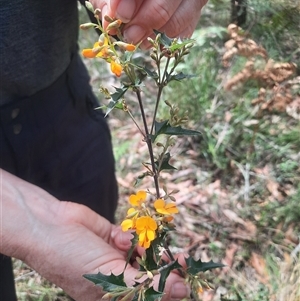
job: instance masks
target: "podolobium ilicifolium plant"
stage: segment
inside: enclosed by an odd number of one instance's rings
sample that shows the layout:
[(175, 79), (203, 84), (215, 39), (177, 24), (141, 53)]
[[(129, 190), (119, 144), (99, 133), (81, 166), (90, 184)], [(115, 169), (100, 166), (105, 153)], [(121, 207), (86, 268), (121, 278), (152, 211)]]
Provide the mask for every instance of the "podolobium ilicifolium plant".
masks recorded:
[[(172, 270), (177, 270), (191, 287), (193, 299), (200, 300), (203, 290), (212, 288), (203, 275), (205, 271), (222, 267), (222, 263), (206, 262), (195, 260), (191, 257), (185, 258), (186, 266), (182, 266), (174, 258), (166, 243), (167, 234), (171, 231), (176, 231), (173, 215), (179, 213), (174, 196), (176, 191), (168, 191), (167, 183), (161, 184), (160, 177), (162, 171), (175, 169), (170, 163), (170, 149), (174, 143), (174, 136), (191, 135), (201, 135), (198, 131), (187, 129), (182, 126), (188, 121), (187, 116), (180, 115), (178, 108), (167, 101), (163, 103), (169, 107), (169, 119), (157, 121), (157, 112), (163, 96), (163, 89), (172, 81), (181, 81), (192, 76), (180, 72), (176, 72), (176, 68), (187, 56), (191, 47), (193, 47), (193, 40), (171, 39), (163, 33), (155, 31), (155, 39), (148, 39), (152, 46), (149, 55), (153, 63), (153, 70), (136, 63), (134, 54), (140, 46), (123, 42), (121, 31), (122, 24), (120, 20), (104, 16), (109, 25), (104, 30), (100, 23), (101, 10), (93, 8), (90, 2), (86, 2), (86, 6), (96, 17), (97, 23), (87, 23), (80, 25), (81, 29), (95, 28), (99, 30), (100, 36), (91, 48), (82, 50), (82, 55), (87, 58), (105, 60), (110, 66), (111, 72), (120, 78), (120, 85), (112, 94), (106, 87), (100, 87), (109, 103), (104, 107), (107, 116), (113, 109), (123, 110), (130, 118), (140, 133), (147, 146), (149, 158), (149, 162), (140, 162), (146, 171), (141, 174), (137, 180), (136, 185), (146, 177), (153, 177), (153, 187), (149, 187), (147, 191), (138, 190), (129, 197), (130, 208), (121, 225), (123, 231), (131, 231), (133, 235), (132, 243), (123, 273), (119, 275), (105, 275), (101, 273), (84, 275), (84, 277), (101, 287), (106, 293), (103, 298), (115, 300), (144, 300), (153, 301), (162, 299), (166, 280)], [(156, 101), (153, 105), (150, 123), (145, 115), (145, 103), (142, 98), (143, 81), (148, 78), (156, 83), (157, 90)], [(142, 246), (146, 250), (141, 257), (136, 257), (140, 272), (134, 280), (135, 284), (128, 287), (124, 280), (124, 272), (137, 246)], [(135, 94), (138, 105), (138, 111), (133, 113), (125, 98), (127, 92)], [(153, 278), (156, 274), (159, 279), (158, 288), (153, 289)], [(147, 112), (151, 111), (148, 107)]]

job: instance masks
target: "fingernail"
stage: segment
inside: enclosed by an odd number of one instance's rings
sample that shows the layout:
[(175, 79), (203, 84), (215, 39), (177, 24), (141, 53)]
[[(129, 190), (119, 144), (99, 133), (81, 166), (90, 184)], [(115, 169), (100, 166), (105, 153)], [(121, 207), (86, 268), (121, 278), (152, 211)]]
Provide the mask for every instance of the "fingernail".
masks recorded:
[(127, 23), (130, 21), (135, 11), (135, 0), (121, 0), (116, 10), (116, 17), (120, 19), (121, 19), (122, 22)]
[(119, 232), (119, 231), (118, 227), (113, 227), (112, 231), (111, 232), (111, 238), (113, 238), (114, 239)]
[(124, 247), (126, 247), (130, 248), (132, 244), (131, 239), (132, 241), (133, 236), (131, 232), (127, 231), (128, 232), (122, 232), (121, 235), (120, 240)]
[(141, 27), (137, 25), (132, 25), (124, 31), (124, 38), (127, 43), (131, 43), (135, 44), (141, 41), (144, 36), (145, 32), (145, 30)]
[(171, 288), (171, 298), (178, 299), (182, 299), (190, 296), (190, 291), (189, 287), (185, 285), (185, 284), (181, 282), (176, 282), (178, 283), (174, 283)]

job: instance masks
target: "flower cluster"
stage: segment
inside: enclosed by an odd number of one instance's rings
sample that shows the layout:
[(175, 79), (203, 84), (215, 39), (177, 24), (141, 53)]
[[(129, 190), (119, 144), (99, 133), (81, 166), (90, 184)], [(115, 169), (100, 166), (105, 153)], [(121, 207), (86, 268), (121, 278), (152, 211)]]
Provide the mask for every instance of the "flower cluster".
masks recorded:
[(154, 206), (155, 212), (146, 206), (146, 201), (147, 195), (146, 191), (139, 191), (135, 194), (131, 194), (129, 198), (129, 203), (134, 207), (128, 208), (126, 219), (121, 223), (122, 231), (134, 230), (138, 236), (138, 241), (140, 246), (146, 248), (146, 249), (150, 247), (152, 241), (157, 237), (157, 233), (173, 220), (172, 214), (178, 213), (178, 210), (174, 202), (166, 203), (165, 199), (158, 199), (154, 202)]
[[(120, 20), (116, 20), (108, 26), (107, 30), (102, 33), (99, 37), (98, 41), (94, 43), (93, 48), (87, 48), (82, 50), (82, 55), (87, 58), (101, 58), (110, 64), (110, 68), (112, 72), (118, 77), (120, 77), (123, 70), (123, 63), (120, 58), (119, 52), (117, 52), (116, 47), (117, 46), (119, 51), (123, 52), (127, 51), (132, 52), (136, 50), (136, 45), (130, 44), (120, 41), (118, 41), (113, 37), (108, 34), (110, 29), (115, 29), (121, 26), (122, 22)], [(100, 29), (95, 23), (95, 27), (99, 28), (99, 29), (103, 30), (100, 26)]]

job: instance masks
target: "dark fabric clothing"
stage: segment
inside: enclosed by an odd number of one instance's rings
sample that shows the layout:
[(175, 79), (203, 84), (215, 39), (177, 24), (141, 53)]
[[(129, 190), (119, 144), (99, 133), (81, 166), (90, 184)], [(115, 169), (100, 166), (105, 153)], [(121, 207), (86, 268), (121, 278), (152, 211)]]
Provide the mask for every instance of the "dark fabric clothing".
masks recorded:
[[(109, 129), (101, 111), (94, 109), (98, 104), (89, 84), (89, 77), (86, 69), (79, 56), (75, 54), (66, 72), (58, 78), (54, 84), (30, 97), (20, 99), (0, 107), (0, 150), (1, 158), (0, 163), (1, 167), (17, 176), (42, 188), (59, 199), (71, 201), (86, 205), (112, 222), (117, 203), (117, 187), (114, 170), (114, 162)], [(0, 300), (13, 301), (14, 299), (3, 299), (7, 289), (0, 281)], [(9, 267), (0, 265), (1, 275), (9, 275)], [(7, 272), (2, 272), (4, 267)]]
[(14, 279), (12, 266), (12, 262), (11, 258), (0, 254), (0, 301), (17, 301), (17, 299), (15, 289)]
[(76, 0), (55, 0), (47, 1), (25, 0), (16, 0), (12, 1), (0, 0), (0, 105), (24, 97), (30, 96), (52, 84), (66, 69), (70, 62), (71, 55), (76, 48), (78, 33), (78, 11), (77, 7), (78, 3)]

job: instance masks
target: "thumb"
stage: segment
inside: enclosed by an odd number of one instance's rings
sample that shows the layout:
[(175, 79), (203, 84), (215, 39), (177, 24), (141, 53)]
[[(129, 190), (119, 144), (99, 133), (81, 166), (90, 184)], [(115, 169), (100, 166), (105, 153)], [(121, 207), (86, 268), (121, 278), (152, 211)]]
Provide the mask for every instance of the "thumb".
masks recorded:
[(132, 241), (133, 235), (130, 231), (123, 232), (120, 226), (113, 226), (113, 228), (111, 232), (111, 244), (115, 246), (117, 248), (122, 251), (128, 251), (130, 248), (132, 244), (131, 239)]

